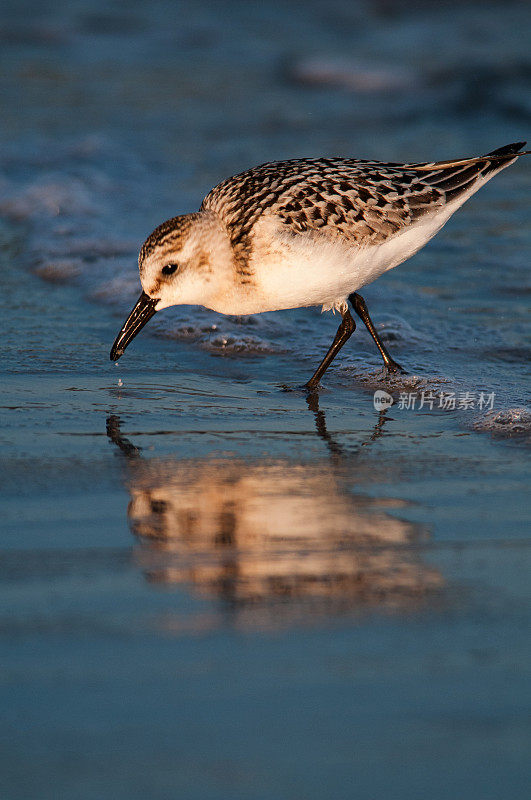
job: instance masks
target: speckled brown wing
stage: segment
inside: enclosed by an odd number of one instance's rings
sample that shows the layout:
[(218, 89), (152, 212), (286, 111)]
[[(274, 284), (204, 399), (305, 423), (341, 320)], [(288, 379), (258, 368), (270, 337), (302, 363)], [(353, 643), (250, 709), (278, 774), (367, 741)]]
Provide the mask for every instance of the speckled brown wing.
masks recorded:
[(444, 192), (430, 186), (413, 171), (391, 165), (369, 162), (348, 162), (342, 161), (326, 174), (311, 175), (308, 180), (292, 188), (288, 195), (281, 198), (276, 213), (293, 232), (318, 232), (325, 235), (343, 238), (361, 247), (381, 243), (411, 224), (424, 214), (445, 204)]
[(294, 233), (317, 232), (334, 237), (341, 236), (360, 246), (379, 243), (408, 225), (437, 204), (444, 204), (444, 192), (430, 186), (415, 172), (401, 165), (339, 158), (324, 159), (302, 159), (264, 164), (228, 179), (216, 186), (204, 199), (201, 209), (210, 209), (219, 213), (227, 226), (236, 257), (239, 263), (239, 271), (243, 274), (252, 251), (252, 228), (263, 214), (275, 214), (286, 224), (286, 230)]
[[(204, 199), (201, 209), (211, 209), (219, 213), (227, 226), (240, 271), (244, 276), (252, 249), (252, 228), (263, 214), (275, 214), (285, 223), (287, 231), (294, 233), (316, 232), (335, 237), (340, 236), (360, 246), (380, 243), (468, 191), (477, 180), (500, 168), (515, 157), (508, 153), (507, 162), (489, 161), (488, 155), (480, 159), (416, 164), (409, 165), (340, 158), (301, 159), (263, 164), (226, 180), (215, 187)], [(501, 151), (495, 151), (492, 155), (499, 155)]]

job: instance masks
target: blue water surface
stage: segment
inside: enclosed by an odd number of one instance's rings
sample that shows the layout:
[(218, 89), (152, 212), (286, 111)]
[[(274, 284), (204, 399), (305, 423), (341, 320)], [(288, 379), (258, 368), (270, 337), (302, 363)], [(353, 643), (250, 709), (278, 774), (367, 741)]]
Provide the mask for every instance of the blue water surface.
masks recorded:
[[(335, 333), (338, 319), (312, 308), (237, 320), (186, 307), (159, 314), (115, 366), (107, 358), (111, 344), (139, 290), (136, 256), (144, 237), (165, 218), (194, 209), (216, 181), (256, 163), (295, 156), (338, 155), (409, 161), (479, 154), (524, 137), (529, 129), (529, 6), (519, 3), (290, 2), (286, 3), (58, 2), (51, 6), (34, 1), (0, 5), (2, 124), (0, 132), (0, 292), (3, 299), (1, 374), (0, 692), (0, 795), (7, 800), (90, 799), (276, 800), (329, 798), (514, 800), (529, 796), (529, 509), (529, 166), (524, 159), (502, 173), (470, 201), (426, 249), (367, 289), (365, 295), (381, 333), (409, 375), (394, 382), (384, 379), (372, 341), (359, 327), (313, 398), (297, 388), (309, 377)], [(375, 388), (391, 392), (396, 402), (383, 413), (372, 405)], [(456, 408), (440, 409), (440, 393), (455, 395)], [(419, 407), (422, 391), (436, 396), (435, 408)], [(493, 397), (491, 407), (479, 408), (479, 393)], [(416, 395), (415, 409), (398, 398)]]

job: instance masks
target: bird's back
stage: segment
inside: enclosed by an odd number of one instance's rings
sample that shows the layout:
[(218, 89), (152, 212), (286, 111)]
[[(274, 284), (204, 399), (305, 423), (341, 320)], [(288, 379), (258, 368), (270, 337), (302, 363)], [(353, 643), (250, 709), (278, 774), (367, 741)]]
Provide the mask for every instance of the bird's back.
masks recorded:
[(428, 215), (436, 214), (450, 204), (455, 209), (497, 172), (512, 163), (524, 143), (517, 143), (500, 149), (478, 159), (412, 164), (388, 163), (344, 158), (304, 158), (263, 164), (220, 182), (204, 199), (201, 208), (216, 211), (226, 224), (236, 256), (248, 260), (252, 250), (252, 230), (263, 215), (274, 215), (293, 233), (318, 233), (334, 237), (339, 236), (360, 247), (380, 244)]

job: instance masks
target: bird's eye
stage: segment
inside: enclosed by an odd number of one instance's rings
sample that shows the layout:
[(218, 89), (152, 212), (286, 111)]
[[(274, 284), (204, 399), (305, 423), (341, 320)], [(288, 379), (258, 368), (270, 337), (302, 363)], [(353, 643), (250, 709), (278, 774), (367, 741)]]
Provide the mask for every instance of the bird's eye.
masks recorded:
[(178, 268), (178, 264), (170, 264), (165, 266), (161, 269), (163, 275), (171, 275), (176, 272)]

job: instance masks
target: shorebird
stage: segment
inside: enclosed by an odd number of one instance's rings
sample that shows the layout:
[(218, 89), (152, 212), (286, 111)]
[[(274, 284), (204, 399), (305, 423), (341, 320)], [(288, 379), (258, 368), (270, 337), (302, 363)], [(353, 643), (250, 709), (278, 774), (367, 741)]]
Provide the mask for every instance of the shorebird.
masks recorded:
[(139, 272), (143, 291), (113, 344), (110, 357), (114, 362), (153, 315), (166, 307), (182, 304), (200, 305), (224, 314), (245, 315), (284, 309), (321, 305), (323, 310), (338, 310), (343, 318), (331, 346), (305, 387), (315, 389), (328, 366), (357, 327), (349, 309), (349, 302), (374, 339), (388, 373), (404, 371), (390, 356), (373, 323), (359, 289), (412, 256), (432, 238), (463, 203), (497, 173), (519, 158), (525, 141), (504, 146), (484, 156), (437, 162), (404, 164), (342, 158), (304, 158), (263, 164), (221, 182), (205, 196), (199, 211), (169, 219), (154, 230), (140, 249)]

